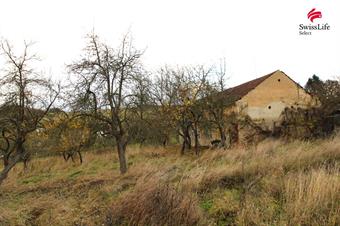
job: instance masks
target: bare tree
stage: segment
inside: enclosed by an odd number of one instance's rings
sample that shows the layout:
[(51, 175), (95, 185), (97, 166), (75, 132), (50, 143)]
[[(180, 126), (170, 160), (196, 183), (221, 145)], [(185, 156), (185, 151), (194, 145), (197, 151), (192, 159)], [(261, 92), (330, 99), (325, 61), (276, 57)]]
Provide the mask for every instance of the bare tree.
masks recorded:
[(211, 72), (211, 68), (206, 68), (203, 66), (196, 66), (194, 67), (180, 67), (174, 68), (164, 67), (158, 72), (158, 76), (155, 83), (154, 93), (156, 104), (161, 106), (162, 115), (167, 118), (166, 121), (172, 122), (172, 127), (176, 130), (178, 135), (182, 138), (183, 144), (182, 142), (181, 154), (184, 154), (185, 149), (191, 149), (192, 146), (191, 131), (194, 135), (194, 141), (195, 151), (198, 156), (199, 152), (199, 125), (204, 116), (204, 105), (201, 100), (204, 96), (204, 91), (207, 85), (208, 77)]
[(152, 82), (149, 77), (150, 75), (146, 73), (139, 73), (134, 78), (135, 82), (134, 83), (133, 90), (134, 95), (132, 95), (130, 108), (131, 112), (129, 131), (132, 140), (139, 143), (141, 145), (148, 141), (152, 141), (155, 134), (154, 125), (154, 112), (155, 108), (153, 104), (151, 93), (151, 86)]
[(2, 132), (1, 136), (6, 142), (5, 155), (4, 159), (5, 163), (0, 175), (0, 184), (7, 176), (9, 172), (18, 162), (23, 161), (25, 166), (30, 156), (30, 152), (25, 147), (25, 143), (29, 134), (37, 130), (42, 125), (41, 122), (48, 112), (58, 96), (59, 90), (54, 89), (51, 81), (44, 78), (41, 74), (36, 72), (32, 66), (39, 58), (35, 55), (29, 54), (29, 49), (33, 43), (25, 43), (24, 50), (21, 55), (16, 55), (13, 51), (12, 47), (7, 41), (1, 42), (1, 51), (6, 61), (5, 68), (2, 73), (0, 80), (1, 103), (0, 112), (0, 122), (2, 127)]
[[(172, 68), (165, 66), (158, 71), (156, 79), (153, 88), (153, 92), (155, 103), (159, 108), (159, 114), (162, 119), (162, 127), (167, 128), (172, 128), (173, 131), (176, 131), (177, 135), (181, 137), (183, 141), (182, 145), (181, 154), (184, 154), (184, 149), (191, 149), (191, 138), (189, 133), (192, 123), (189, 119), (188, 114), (185, 110), (182, 97), (184, 93), (183, 86), (185, 85), (184, 80), (184, 72), (183, 68)], [(170, 135), (168, 132), (165, 136), (165, 138)]]
[(208, 85), (205, 90), (206, 94), (205, 95), (204, 101), (210, 122), (217, 130), (220, 136), (220, 146), (225, 148), (229, 147), (231, 142), (230, 139), (230, 131), (228, 131), (228, 127), (231, 127), (235, 120), (235, 113), (227, 113), (226, 110), (229, 107), (234, 104), (238, 97), (229, 94), (226, 89), (226, 67), (225, 60), (222, 60), (218, 68), (215, 67), (213, 72), (217, 78), (217, 81)]
[(177, 99), (178, 81), (177, 83), (173, 74), (173, 70), (166, 66), (159, 70), (156, 74), (156, 76), (152, 86), (152, 96), (155, 106), (157, 106), (156, 110), (158, 116), (156, 120), (158, 124), (159, 132), (161, 135), (163, 146), (167, 144), (172, 133), (174, 133), (177, 135), (178, 128), (176, 121), (173, 120), (175, 116), (175, 108), (177, 104)]
[(130, 108), (131, 100), (134, 95), (132, 87), (135, 81), (134, 77), (142, 71), (142, 66), (140, 59), (142, 55), (141, 51), (135, 49), (132, 45), (127, 34), (125, 35), (121, 44), (116, 50), (105, 44), (100, 42), (98, 36), (92, 33), (88, 37), (88, 44), (84, 51), (83, 57), (78, 61), (68, 66), (71, 74), (74, 75), (73, 85), (75, 98), (72, 106), (74, 110), (78, 111), (82, 116), (91, 117), (95, 119), (103, 125), (103, 132), (106, 136), (114, 138), (116, 143), (120, 166), (120, 171), (123, 175), (127, 170), (127, 166), (125, 154), (126, 149), (129, 139), (128, 127), (129, 127)]
[(192, 123), (192, 129), (194, 137), (194, 144), (196, 156), (200, 154), (200, 145), (199, 141), (200, 131), (203, 127), (202, 123), (207, 120), (206, 113), (206, 105), (203, 100), (205, 97), (206, 91), (209, 86), (209, 82), (208, 80), (211, 75), (213, 67), (207, 68), (201, 65), (200, 66), (192, 67), (187, 69), (188, 77), (188, 81), (194, 85), (191, 88), (188, 96), (186, 97), (189, 102), (186, 106), (188, 107), (189, 115), (191, 119)]

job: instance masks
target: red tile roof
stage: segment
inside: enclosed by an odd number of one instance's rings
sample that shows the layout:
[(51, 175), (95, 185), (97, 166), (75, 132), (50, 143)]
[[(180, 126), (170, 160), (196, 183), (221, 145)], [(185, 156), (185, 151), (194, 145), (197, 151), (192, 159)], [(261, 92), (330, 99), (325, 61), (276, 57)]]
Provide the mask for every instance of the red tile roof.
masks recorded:
[(234, 87), (228, 89), (220, 93), (221, 96), (226, 97), (230, 97), (234, 100), (232, 101), (236, 101), (240, 99), (248, 93), (255, 88), (261, 83), (272, 75), (278, 71), (275, 71), (269, 74), (250, 81)]

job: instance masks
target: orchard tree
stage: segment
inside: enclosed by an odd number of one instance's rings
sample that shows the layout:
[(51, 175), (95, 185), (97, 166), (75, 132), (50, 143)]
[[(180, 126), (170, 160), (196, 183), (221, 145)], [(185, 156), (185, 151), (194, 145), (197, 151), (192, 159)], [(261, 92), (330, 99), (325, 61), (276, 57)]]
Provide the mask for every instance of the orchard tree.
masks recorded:
[[(155, 105), (159, 106), (159, 114), (161, 117), (163, 122), (161, 127), (171, 128), (181, 137), (183, 141), (181, 150), (181, 154), (184, 154), (184, 149), (191, 149), (191, 143), (190, 130), (192, 123), (189, 118), (188, 115), (189, 112), (185, 112), (185, 109), (181, 97), (183, 92), (184, 78), (184, 73), (183, 68), (172, 68), (165, 66), (158, 71), (157, 75), (156, 80), (153, 87), (153, 92), (155, 103)], [(170, 136), (167, 133), (166, 136)]]
[(135, 49), (132, 44), (128, 35), (125, 35), (120, 45), (115, 49), (104, 43), (99, 40), (98, 36), (93, 33), (87, 36), (88, 43), (81, 58), (68, 66), (69, 71), (72, 76), (71, 79), (73, 86), (73, 100), (72, 107), (79, 115), (95, 119), (103, 127), (102, 132), (108, 137), (114, 138), (116, 144), (120, 167), (120, 171), (123, 175), (127, 170), (127, 166), (125, 154), (127, 145), (129, 140), (129, 121), (132, 97), (135, 95), (133, 88), (135, 83), (135, 79), (138, 74), (144, 73), (140, 59), (143, 52)]
[(205, 106), (201, 100), (204, 96), (205, 92), (204, 91), (208, 84), (208, 78), (211, 73), (211, 69), (203, 66), (196, 66), (194, 67), (176, 67), (178, 68), (163, 67), (158, 73), (154, 87), (154, 91), (153, 91), (156, 102), (156, 104), (160, 106), (161, 114), (165, 117), (163, 121), (170, 122), (170, 126), (175, 129), (183, 141), (181, 150), (181, 154), (184, 154), (185, 149), (191, 149), (192, 145), (191, 133), (194, 135), (194, 145), (196, 154), (199, 155), (199, 128), (201, 123), (204, 118), (204, 110)]
[(23, 52), (20, 56), (13, 52), (13, 47), (6, 41), (1, 42), (1, 51), (2, 55), (5, 59), (5, 66), (0, 75), (0, 99), (1, 103), (0, 108), (0, 112), (1, 138), (5, 141), (5, 145), (1, 149), (4, 153), (4, 166), (0, 174), (0, 184), (7, 176), (10, 170), (19, 162), (24, 162), (25, 168), (30, 155), (30, 151), (26, 149), (25, 144), (27, 137), (41, 127), (41, 122), (48, 112), (58, 96), (59, 90), (55, 88), (50, 80), (44, 78), (42, 74), (36, 71), (33, 66), (40, 59), (34, 54), (30, 54), (29, 49), (33, 43), (25, 43)]
[(74, 163), (74, 156), (78, 155), (81, 164), (83, 161), (81, 151), (92, 146), (96, 142), (97, 134), (99, 128), (96, 122), (90, 118), (86, 117), (78, 117), (67, 113), (62, 111), (60, 111), (50, 115), (43, 123), (45, 129), (43, 134), (47, 137), (46, 141), (46, 145), (50, 147), (51, 150), (61, 153), (66, 162), (71, 158)]
[(145, 73), (139, 73), (134, 76), (133, 90), (133, 94), (131, 97), (130, 109), (129, 128), (130, 139), (137, 142), (141, 145), (148, 141), (153, 141), (154, 133), (154, 115), (155, 107), (153, 106), (153, 102), (151, 92), (151, 86), (152, 82), (149, 74)]
[(209, 83), (205, 90), (206, 93), (203, 101), (206, 107), (206, 111), (208, 115), (209, 121), (213, 128), (217, 129), (220, 137), (220, 146), (224, 148), (228, 148), (231, 144), (230, 137), (230, 131), (227, 130), (235, 120), (235, 114), (226, 112), (227, 108), (234, 104), (238, 97), (229, 94), (226, 88), (226, 80), (227, 82), (226, 73), (226, 68), (225, 61), (221, 61), (219, 67), (214, 67), (213, 73), (218, 81)]
[(327, 114), (339, 109), (340, 107), (340, 84), (338, 80), (330, 80), (322, 81), (318, 76), (314, 75), (310, 78), (309, 78), (305, 86), (305, 89), (310, 93), (316, 97), (317, 97), (320, 102), (322, 106), (322, 110)]
[(161, 141), (164, 147), (169, 141), (171, 134), (174, 133), (177, 135), (178, 130), (176, 121), (174, 119), (176, 116), (175, 111), (175, 107), (178, 105), (177, 100), (177, 96), (178, 82), (175, 81), (175, 76), (172, 74), (173, 70), (166, 66), (158, 71), (155, 77), (155, 79), (152, 85), (152, 98), (155, 106), (157, 106), (155, 110), (156, 110), (158, 117), (155, 118), (158, 125), (158, 130), (161, 135)]
[(201, 65), (194, 67), (189, 67), (185, 70), (187, 70), (187, 75), (186, 82), (190, 84), (187, 86), (187, 90), (184, 96), (181, 97), (183, 101), (183, 105), (189, 113), (189, 117), (192, 123), (192, 130), (194, 138), (194, 144), (196, 156), (200, 154), (200, 145), (199, 140), (200, 134), (200, 130), (203, 130), (203, 123), (207, 121), (206, 109), (206, 105), (203, 100), (206, 94), (206, 90), (209, 86), (209, 78), (212, 74), (212, 67), (207, 68)]

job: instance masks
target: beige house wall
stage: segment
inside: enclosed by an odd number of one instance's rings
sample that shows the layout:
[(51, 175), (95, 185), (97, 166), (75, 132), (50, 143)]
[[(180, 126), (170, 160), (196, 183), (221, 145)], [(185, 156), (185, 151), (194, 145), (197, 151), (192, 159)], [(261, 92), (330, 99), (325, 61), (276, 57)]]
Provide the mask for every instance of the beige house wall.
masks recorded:
[(277, 71), (271, 76), (265, 80), (236, 103), (239, 113), (247, 115), (256, 122), (260, 122), (269, 127), (273, 126), (274, 122), (278, 121), (282, 111), (287, 107), (291, 107), (298, 108), (296, 107), (304, 108), (312, 106), (316, 104), (315, 100), (302, 88), (293, 81), (281, 71)]

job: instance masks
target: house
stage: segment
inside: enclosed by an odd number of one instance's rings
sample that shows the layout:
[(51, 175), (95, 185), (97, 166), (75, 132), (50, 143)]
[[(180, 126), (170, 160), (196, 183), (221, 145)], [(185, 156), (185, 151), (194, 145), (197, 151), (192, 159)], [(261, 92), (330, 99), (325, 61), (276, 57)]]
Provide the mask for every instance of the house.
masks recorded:
[(275, 122), (279, 121), (281, 113), (286, 107), (293, 108), (308, 108), (317, 105), (317, 101), (298, 84), (282, 71), (278, 70), (269, 74), (226, 90), (222, 93), (226, 98), (233, 96), (237, 113), (244, 115), (248, 115), (253, 121), (269, 128), (271, 128)]
[[(264, 130), (269, 131), (273, 130), (280, 121), (282, 112), (287, 108), (304, 109), (318, 105), (317, 100), (314, 98), (302, 87), (283, 72), (278, 70), (269, 74), (231, 88), (219, 93), (219, 98), (227, 99), (231, 102), (230, 107), (226, 109), (226, 114), (232, 112), (236, 113), (239, 117), (248, 116), (252, 122)], [(218, 139), (218, 135), (214, 131), (209, 139)]]

